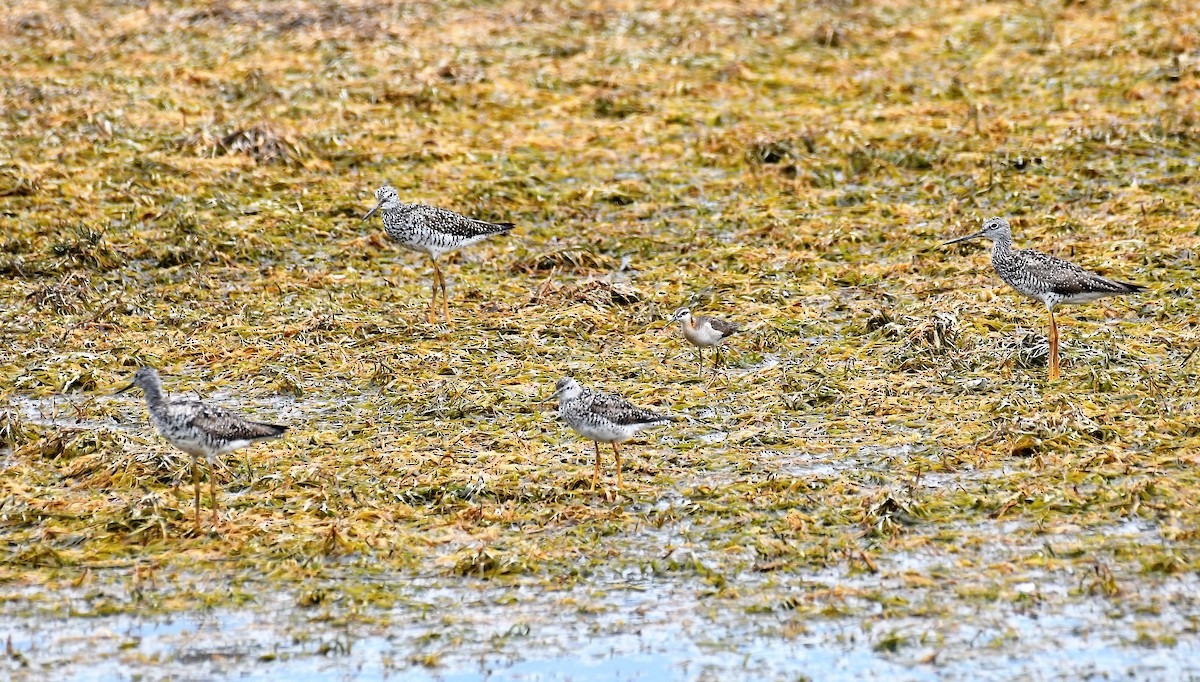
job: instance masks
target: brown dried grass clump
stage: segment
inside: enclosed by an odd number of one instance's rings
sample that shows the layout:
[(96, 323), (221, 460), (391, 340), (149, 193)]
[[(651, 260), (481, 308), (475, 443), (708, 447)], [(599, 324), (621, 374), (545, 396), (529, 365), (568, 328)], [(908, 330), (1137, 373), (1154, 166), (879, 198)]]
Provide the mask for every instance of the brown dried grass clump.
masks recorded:
[(247, 128), (238, 129), (218, 137), (205, 129), (191, 135), (178, 143), (179, 148), (203, 156), (241, 155), (250, 157), (260, 164), (271, 164), (276, 163), (306, 165), (318, 159), (303, 143), (294, 140), (272, 126), (261, 124)]
[(579, 246), (564, 246), (553, 250), (531, 253), (514, 261), (509, 268), (511, 272), (532, 275), (549, 271), (560, 273), (565, 272), (581, 273), (612, 272), (620, 263), (608, 256), (597, 253), (591, 248)]
[(25, 197), (35, 195), (41, 189), (41, 180), (39, 176), (29, 174), (22, 169), (11, 167), (2, 167), (0, 171), (0, 197)]
[(797, 138), (759, 138), (750, 143), (746, 149), (746, 159), (754, 163), (763, 164), (778, 164), (787, 161), (796, 161), (805, 154), (811, 154), (815, 152), (815, 145), (812, 139), (806, 136)]
[(646, 296), (632, 285), (626, 282), (606, 279), (589, 279), (584, 281), (561, 284), (548, 280), (536, 288), (529, 303), (550, 306), (582, 303), (597, 309), (607, 309), (613, 306), (628, 306), (642, 301)]
[(15, 408), (5, 406), (0, 408), (0, 445), (14, 448), (24, 443), (28, 437), (28, 432), (23, 420)]
[(88, 309), (95, 294), (86, 277), (81, 272), (73, 271), (64, 275), (59, 281), (41, 284), (25, 298), (27, 303), (40, 310), (48, 309), (63, 315), (77, 314)]

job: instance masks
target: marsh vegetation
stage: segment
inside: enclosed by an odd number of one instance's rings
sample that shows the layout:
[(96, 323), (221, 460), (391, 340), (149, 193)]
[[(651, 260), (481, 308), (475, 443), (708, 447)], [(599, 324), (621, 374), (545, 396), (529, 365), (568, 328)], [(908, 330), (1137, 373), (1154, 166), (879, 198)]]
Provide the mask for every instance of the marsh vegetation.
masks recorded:
[[(0, 16), (0, 344), (0, 629), (9, 643), (1, 670), (23, 680), (58, 674), (214, 674), (252, 664), (260, 676), (347, 671), (470, 680), (487, 669), (549, 680), (572, 661), (597, 664), (595, 679), (622, 679), (606, 656), (679, 678), (938, 678), (1063, 670), (1068, 679), (1130, 671), (1143, 677), (1196, 675), (1200, 412), (1194, 272), (1198, 262), (1200, 17), (1187, 2), (575, 2), (7, 2)], [(225, 508), (220, 534), (191, 532), (187, 458), (154, 435), (137, 398), (111, 395), (141, 364), (159, 367), (168, 388), (291, 425), (288, 438), (241, 451), (216, 470)], [(1011, 219), (1018, 242), (1150, 287), (1146, 294), (1070, 311), (1062, 320), (1062, 381), (1047, 383), (1044, 311), (1002, 287), (979, 246), (937, 247), (995, 214)], [(384, 180), (412, 200), (519, 227), (444, 262), (455, 325), (428, 325), (429, 260), (388, 244), (378, 224), (359, 222)], [(629, 444), (623, 490), (590, 493), (591, 451), (541, 402), (566, 373), (682, 419)], [(742, 323), (717, 380), (697, 376), (694, 353), (665, 319), (683, 305)]]

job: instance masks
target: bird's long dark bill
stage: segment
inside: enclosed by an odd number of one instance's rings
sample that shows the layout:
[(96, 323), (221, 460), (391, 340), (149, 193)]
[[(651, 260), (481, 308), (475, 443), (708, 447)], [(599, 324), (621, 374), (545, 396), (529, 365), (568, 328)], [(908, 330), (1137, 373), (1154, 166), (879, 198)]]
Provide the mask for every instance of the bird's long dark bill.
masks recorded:
[(362, 217), (363, 222), (364, 221), (371, 217), (379, 208), (381, 204), (380, 203), (370, 210), (367, 214)]
[(132, 382), (115, 392), (114, 395), (121, 394), (133, 388), (136, 384), (136, 382)]
[(947, 241), (943, 243), (943, 246), (978, 238), (983, 236), (983, 232), (978, 232), (964, 236)]

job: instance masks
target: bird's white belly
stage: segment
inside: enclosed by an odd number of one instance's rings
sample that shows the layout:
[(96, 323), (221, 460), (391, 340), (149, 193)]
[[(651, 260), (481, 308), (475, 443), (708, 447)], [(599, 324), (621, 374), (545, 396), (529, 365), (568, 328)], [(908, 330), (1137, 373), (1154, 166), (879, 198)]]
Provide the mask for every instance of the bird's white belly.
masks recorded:
[(210, 457), (208, 448), (200, 439), (183, 436), (171, 436), (164, 434), (168, 441), (177, 448), (193, 457)]
[(1034, 301), (1040, 302), (1048, 306), (1053, 306), (1059, 302), (1051, 295), (1048, 295), (1044, 292), (1039, 292), (1033, 293), (1017, 289), (1018, 293), (1027, 298)]
[(441, 250), (435, 248), (428, 243), (416, 239), (404, 238), (399, 238), (392, 236), (393, 240), (400, 244), (404, 248), (436, 257), (440, 255)]
[(1113, 295), (1111, 292), (1083, 292), (1067, 296), (1063, 296), (1059, 298), (1058, 302), (1064, 304), (1082, 304), (1098, 300)]
[(246, 439), (235, 440), (227, 441), (221, 444), (216, 453), (216, 455), (224, 455), (249, 445), (255, 442), (254, 440)]
[(684, 326), (684, 335), (691, 343), (701, 346), (711, 346), (715, 345), (723, 339), (722, 335), (710, 327), (701, 327), (694, 329)]
[(612, 424), (604, 425), (582, 424), (572, 426), (581, 436), (594, 441), (609, 443), (615, 442), (620, 443), (631, 439), (636, 435), (637, 429), (631, 427)]
[(1014, 287), (1019, 293), (1033, 300), (1038, 301), (1051, 308), (1060, 305), (1071, 305), (1089, 303), (1113, 295), (1108, 292), (1081, 292), (1066, 296), (1052, 292), (1042, 291), (1033, 291)]

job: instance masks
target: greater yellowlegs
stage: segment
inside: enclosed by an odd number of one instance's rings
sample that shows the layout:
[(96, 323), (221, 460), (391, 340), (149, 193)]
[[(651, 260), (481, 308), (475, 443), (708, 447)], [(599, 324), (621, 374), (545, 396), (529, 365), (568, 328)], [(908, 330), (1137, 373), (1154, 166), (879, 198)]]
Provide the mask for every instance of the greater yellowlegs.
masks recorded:
[(1041, 302), (1046, 306), (1050, 317), (1049, 353), (1049, 378), (1055, 381), (1059, 376), (1058, 332), (1053, 308), (1060, 304), (1080, 304), (1111, 296), (1135, 293), (1144, 290), (1143, 286), (1105, 278), (1059, 258), (1033, 250), (1013, 250), (1011, 229), (1007, 220), (998, 216), (986, 220), (981, 231), (945, 242), (944, 246), (981, 237), (992, 241), (991, 263), (996, 272), (1005, 282), (1022, 295)]
[(437, 293), (440, 287), (443, 301), (443, 312), (446, 323), (450, 321), (448, 309), (445, 280), (440, 270), (438, 259), (441, 255), (478, 242), (491, 235), (509, 232), (515, 225), (511, 223), (492, 223), (469, 218), (448, 210), (419, 204), (405, 204), (400, 201), (396, 188), (386, 183), (374, 192), (377, 203), (361, 220), (366, 220), (378, 211), (382, 217), (385, 230), (388, 236), (408, 249), (427, 254), (430, 258), (434, 268), (429, 316), (430, 324), (435, 322)]
[(558, 414), (578, 434), (594, 442), (596, 458), (591, 490), (595, 490), (600, 464), (599, 442), (611, 443), (614, 451), (617, 473), (617, 488), (621, 488), (621, 456), (618, 444), (630, 440), (644, 429), (673, 421), (674, 417), (662, 415), (647, 409), (638, 407), (621, 397), (581, 386), (574, 378), (565, 377), (556, 382), (556, 389), (551, 399), (558, 398)]
[(198, 532), (200, 527), (200, 492), (198, 459), (203, 456), (209, 464), (213, 524), (217, 523), (218, 504), (213, 466), (215, 458), (256, 442), (280, 437), (289, 427), (250, 421), (220, 407), (209, 405), (194, 399), (168, 396), (163, 392), (161, 381), (156, 370), (150, 367), (142, 367), (136, 371), (131, 383), (116, 392), (121, 394), (137, 386), (143, 390), (152, 422), (161, 435), (177, 448), (191, 456), (194, 488), (195, 526)]
[(720, 355), (720, 343), (725, 339), (739, 330), (740, 325), (718, 318), (707, 316), (693, 316), (688, 308), (684, 307), (677, 309), (670, 319), (668, 323), (679, 321), (685, 339), (697, 348), (700, 355), (700, 369), (703, 374), (703, 347), (716, 347), (713, 368), (715, 373)]

